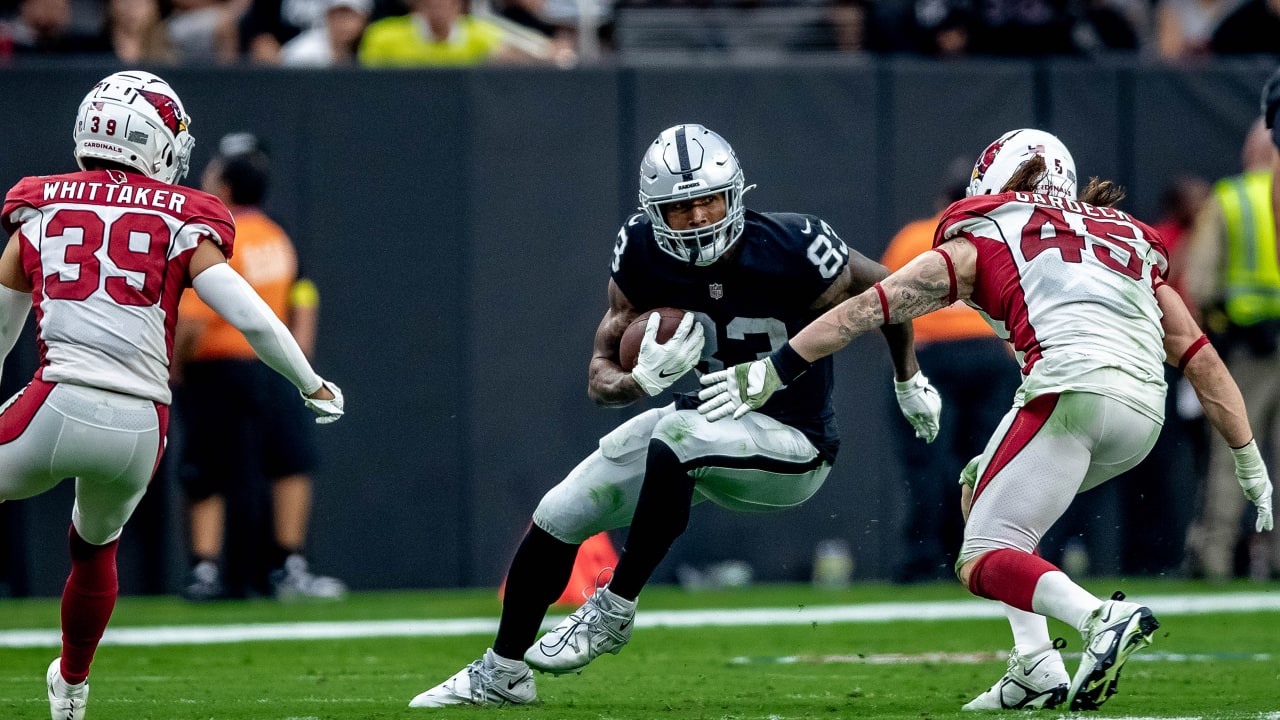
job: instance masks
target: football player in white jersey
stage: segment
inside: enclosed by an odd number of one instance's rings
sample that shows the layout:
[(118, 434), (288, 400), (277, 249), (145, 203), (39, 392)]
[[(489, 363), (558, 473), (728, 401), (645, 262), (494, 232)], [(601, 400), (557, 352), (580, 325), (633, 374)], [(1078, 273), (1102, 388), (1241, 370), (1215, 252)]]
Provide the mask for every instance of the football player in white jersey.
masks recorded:
[[(968, 518), (956, 572), (973, 594), (1003, 601), (1016, 639), (1008, 674), (964, 709), (1045, 708), (1095, 709), (1114, 693), (1119, 672), (1131, 653), (1149, 644), (1158, 624), (1151, 610), (1117, 595), (1104, 602), (1074, 583), (1061, 570), (1034, 554), (1042, 537), (1077, 495), (1133, 467), (1149, 452), (1162, 426), (1165, 388), (1160, 362), (1179, 365), (1193, 385), (1213, 426), (1233, 449), (1237, 478), (1246, 496), (1257, 506), (1257, 530), (1272, 529), (1271, 484), (1248, 422), (1241, 393), (1176, 292), (1164, 282), (1168, 262), (1159, 236), (1149, 226), (1112, 207), (1124, 194), (1113, 184), (1094, 179), (1077, 199), (1074, 161), (1058, 138), (1039, 130), (1010, 131), (988, 147), (976, 163), (967, 197), (948, 208), (936, 231), (934, 248), (884, 280), (815, 320), (773, 356), (705, 376), (700, 411), (712, 419), (744, 416), (802, 373), (804, 364), (830, 355), (867, 330), (917, 317), (962, 299), (982, 311), (1019, 354), (1024, 378), (1013, 405), (980, 457), (966, 469), (974, 484), (966, 494)], [(1074, 676), (1068, 676), (1043, 616), (1052, 616), (1080, 630), (1084, 643), (1083, 661)]]
[(0, 501), (26, 498), (45, 492), (67, 477), (75, 477), (76, 488), (69, 532), (71, 569), (61, 601), (63, 650), (45, 672), (52, 720), (80, 720), (85, 716), (90, 665), (118, 597), (116, 550), (123, 526), (141, 499), (163, 452), (170, 399), (168, 372), (179, 297), (187, 286), (244, 334), (261, 358), (296, 385), (319, 422), (331, 422), (343, 415), (343, 397), (338, 387), (315, 373), (287, 329), (226, 261), (234, 249), (234, 222), (224, 205), (211, 195), (174, 184), (186, 174), (193, 141), (183, 104), (167, 82), (148, 72), (129, 71), (112, 74), (95, 85), (79, 106), (74, 129), (75, 155), (81, 172), (24, 178), (6, 194), (0, 220), (9, 239), (0, 258), (0, 360), (10, 352), (33, 306), (41, 362), (33, 380), (0, 410)]

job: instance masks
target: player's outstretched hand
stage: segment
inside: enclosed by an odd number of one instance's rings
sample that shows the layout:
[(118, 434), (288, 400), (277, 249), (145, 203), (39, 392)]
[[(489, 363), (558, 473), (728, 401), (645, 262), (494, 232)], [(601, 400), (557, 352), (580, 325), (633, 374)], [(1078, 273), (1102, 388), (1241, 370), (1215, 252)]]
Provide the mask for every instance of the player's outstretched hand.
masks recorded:
[(686, 312), (675, 332), (665, 343), (658, 342), (656, 338), (661, 322), (661, 315), (655, 311), (649, 316), (635, 367), (632, 371), (632, 377), (649, 396), (657, 396), (696, 365), (701, 356), (704, 340), (703, 325), (694, 323), (694, 314)]
[(1267, 470), (1261, 456), (1255, 438), (1243, 447), (1232, 449), (1236, 476), (1246, 498), (1256, 506), (1257, 510), (1255, 529), (1259, 532), (1272, 530), (1274, 525), (1272, 506), (1272, 496), (1273, 490)]
[(901, 412), (915, 430), (916, 437), (931, 443), (936, 437), (939, 431), (942, 400), (939, 394), (922, 373), (918, 372), (905, 382), (895, 382), (895, 392)]
[(699, 394), (700, 404), (697, 410), (712, 422), (731, 416), (737, 420), (748, 412), (762, 407), (774, 393), (783, 386), (771, 359), (765, 359), (737, 365), (722, 371), (706, 374), (699, 379), (705, 387)]
[(342, 391), (336, 384), (322, 379), (322, 386), (309, 396), (304, 395), (304, 402), (306, 407), (318, 415), (315, 421), (318, 424), (325, 424), (337, 421), (344, 413), (344, 397)]

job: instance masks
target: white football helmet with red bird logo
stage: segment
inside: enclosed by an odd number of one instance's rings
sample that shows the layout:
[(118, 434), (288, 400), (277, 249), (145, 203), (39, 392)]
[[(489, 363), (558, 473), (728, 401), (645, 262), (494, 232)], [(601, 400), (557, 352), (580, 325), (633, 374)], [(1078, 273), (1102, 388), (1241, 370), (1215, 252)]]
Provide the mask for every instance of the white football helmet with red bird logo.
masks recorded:
[(190, 119), (177, 95), (167, 82), (155, 75), (144, 71), (126, 71), (115, 73), (98, 82), (80, 104), (74, 129), (75, 157), (82, 170), (87, 159), (108, 161), (136, 169), (148, 177), (167, 183), (175, 183), (187, 174), (194, 140), (188, 130)]
[(1020, 129), (1006, 133), (983, 150), (974, 166), (967, 196), (998, 193), (1025, 162), (1038, 155), (1045, 159), (1046, 169), (1036, 183), (1034, 192), (1064, 198), (1076, 199), (1077, 188), (1076, 170), (1073, 158), (1064, 144), (1054, 135), (1037, 129)]

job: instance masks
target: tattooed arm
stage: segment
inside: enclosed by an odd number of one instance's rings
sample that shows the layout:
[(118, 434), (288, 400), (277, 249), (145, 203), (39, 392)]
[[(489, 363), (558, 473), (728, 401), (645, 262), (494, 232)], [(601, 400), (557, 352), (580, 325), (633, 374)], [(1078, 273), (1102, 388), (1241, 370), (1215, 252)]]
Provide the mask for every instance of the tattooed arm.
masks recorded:
[(943, 252), (925, 252), (878, 284), (843, 302), (811, 323), (790, 340), (791, 347), (805, 360), (811, 362), (836, 352), (860, 334), (883, 325), (905, 323), (914, 318), (945, 307), (955, 300), (967, 298), (972, 292), (976, 276), (977, 250), (967, 239), (958, 238), (946, 242), (937, 249)]
[[(812, 306), (814, 311), (829, 311), (845, 301), (872, 288), (876, 282), (884, 280), (889, 273), (884, 266), (850, 248), (850, 258), (840, 276)], [(913, 342), (912, 324), (908, 321), (882, 325), (881, 330), (889, 349), (894, 368), (895, 380), (904, 381), (915, 375), (919, 370)]]

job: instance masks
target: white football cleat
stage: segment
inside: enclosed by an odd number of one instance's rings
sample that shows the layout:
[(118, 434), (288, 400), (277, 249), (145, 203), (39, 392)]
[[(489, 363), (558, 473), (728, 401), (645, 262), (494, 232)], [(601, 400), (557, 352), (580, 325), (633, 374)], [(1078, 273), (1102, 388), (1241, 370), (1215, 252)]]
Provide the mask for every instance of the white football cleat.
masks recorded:
[(558, 674), (579, 672), (595, 658), (605, 653), (617, 654), (630, 639), (634, 622), (636, 603), (617, 596), (604, 587), (596, 590), (581, 607), (547, 633), (524, 654), (526, 663), (539, 671)]
[(996, 684), (973, 700), (962, 706), (961, 710), (1049, 709), (1061, 706), (1066, 700), (1071, 680), (1058, 650), (1065, 647), (1065, 641), (1058, 637), (1049, 646), (1022, 656), (1016, 648), (1010, 653), (1006, 673)]
[(1132, 653), (1151, 644), (1153, 635), (1159, 624), (1150, 609), (1136, 603), (1124, 602), (1124, 593), (1116, 592), (1110, 600), (1106, 601), (1088, 616), (1081, 630), (1085, 645), (1081, 663), (1073, 678), (1068, 696), (1070, 710), (1095, 710), (1114, 694), (1122, 666)]
[(52, 720), (84, 720), (86, 712), (87, 698), (89, 691), (88, 681), (83, 682), (78, 685), (69, 685), (62, 676), (60, 670), (60, 658), (55, 658), (49, 666), (46, 675), (46, 679)]
[(524, 662), (499, 658), (488, 648), (482, 658), (475, 661), (442, 683), (414, 697), (408, 705), (412, 708), (433, 708), (463, 705), (491, 706), (495, 707), (510, 704), (529, 704), (537, 701), (536, 688), (532, 672)]

